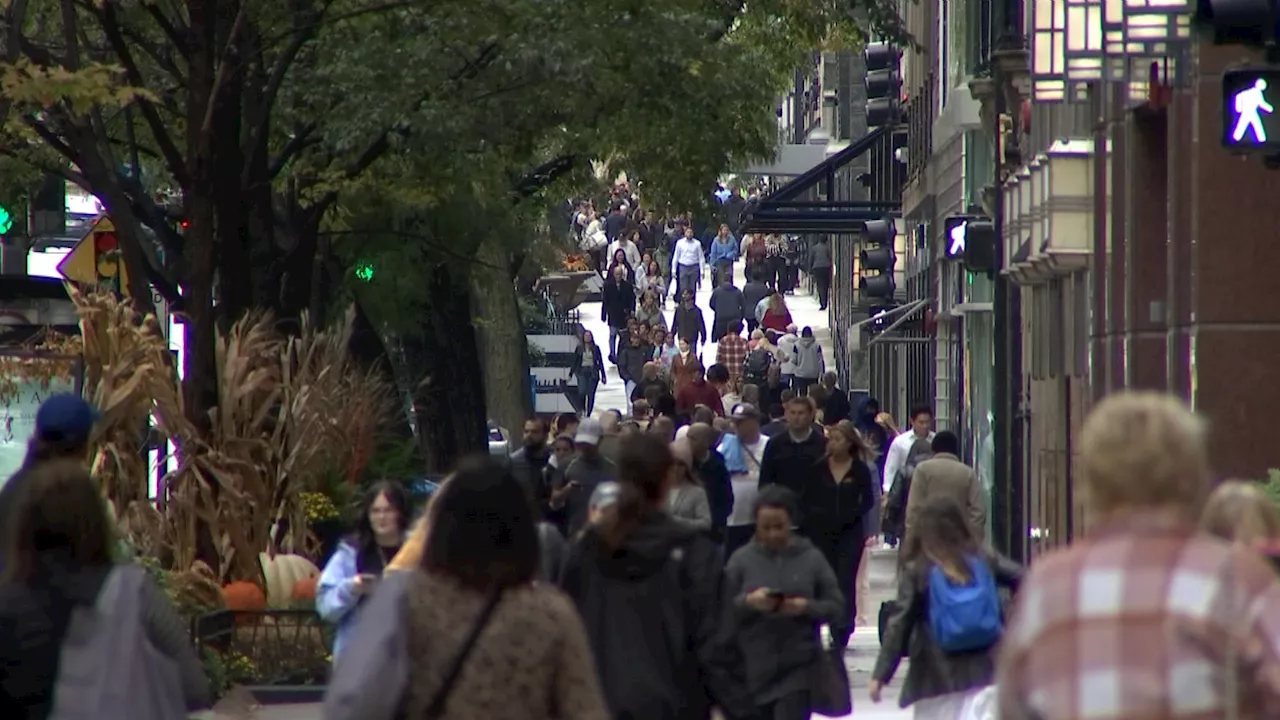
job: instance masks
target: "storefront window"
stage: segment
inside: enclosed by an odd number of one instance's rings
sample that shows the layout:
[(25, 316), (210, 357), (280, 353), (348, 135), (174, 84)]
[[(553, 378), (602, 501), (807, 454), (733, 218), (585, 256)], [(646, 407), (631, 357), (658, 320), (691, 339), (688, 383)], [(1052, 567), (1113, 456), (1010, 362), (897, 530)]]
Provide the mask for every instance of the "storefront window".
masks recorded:
[(28, 441), (35, 429), (35, 414), (45, 398), (52, 394), (74, 392), (72, 382), (55, 379), (50, 382), (17, 380), (9, 404), (0, 406), (0, 486), (22, 466), (26, 455)]
[(994, 359), (993, 314), (989, 312), (971, 312), (966, 315), (964, 326), (966, 334), (966, 414), (968, 426), (965, 430), (968, 440), (966, 453), (983, 484), (987, 511), (987, 540), (991, 541), (991, 496), (994, 484), (994, 438), (992, 434), (994, 389), (993, 377)]

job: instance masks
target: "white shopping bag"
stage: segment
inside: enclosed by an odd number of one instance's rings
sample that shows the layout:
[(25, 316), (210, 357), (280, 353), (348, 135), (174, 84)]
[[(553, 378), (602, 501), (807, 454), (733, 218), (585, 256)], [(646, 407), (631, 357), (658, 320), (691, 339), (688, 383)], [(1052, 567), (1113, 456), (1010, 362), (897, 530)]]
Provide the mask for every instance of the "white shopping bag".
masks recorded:
[(967, 693), (962, 711), (957, 720), (998, 720), (996, 691), (994, 686), (987, 686), (980, 689)]

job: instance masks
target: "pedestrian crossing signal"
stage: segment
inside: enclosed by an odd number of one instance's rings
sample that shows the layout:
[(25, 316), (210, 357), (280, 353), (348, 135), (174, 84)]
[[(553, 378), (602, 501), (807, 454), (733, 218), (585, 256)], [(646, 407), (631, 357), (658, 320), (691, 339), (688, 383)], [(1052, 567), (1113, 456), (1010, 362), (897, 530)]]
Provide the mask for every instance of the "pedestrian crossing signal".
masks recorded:
[(945, 218), (942, 245), (944, 258), (962, 261), (965, 267), (972, 272), (981, 272), (990, 276), (994, 274), (997, 268), (997, 240), (994, 223), (988, 218), (980, 216), (956, 215)]
[(1241, 151), (1268, 150), (1280, 149), (1280, 121), (1276, 117), (1276, 102), (1280, 100), (1280, 68), (1246, 68), (1224, 72), (1222, 83), (1222, 145), (1228, 149)]

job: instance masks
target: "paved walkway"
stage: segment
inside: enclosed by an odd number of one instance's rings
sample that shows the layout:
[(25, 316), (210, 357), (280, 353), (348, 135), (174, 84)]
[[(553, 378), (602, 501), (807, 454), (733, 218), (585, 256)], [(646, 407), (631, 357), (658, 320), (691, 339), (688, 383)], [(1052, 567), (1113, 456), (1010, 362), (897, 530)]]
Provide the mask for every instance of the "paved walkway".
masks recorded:
[[(794, 294), (786, 298), (788, 308), (798, 329), (807, 326), (813, 327), (815, 337), (822, 348), (828, 369), (835, 369), (827, 310), (819, 310), (816, 296), (809, 295), (802, 277), (801, 287)], [(618, 375), (616, 367), (609, 365), (607, 383), (598, 387), (595, 406), (597, 411), (615, 409), (626, 413), (627, 406), (623, 382)], [(580, 320), (585, 329), (591, 331), (597, 342), (607, 355), (609, 331), (607, 324), (600, 319), (601, 309), (599, 302), (583, 303), (579, 308)], [(704, 278), (696, 297), (696, 303), (703, 311), (705, 320), (710, 324), (713, 314), (709, 307), (710, 283)], [(708, 366), (715, 361), (715, 344), (707, 344), (702, 351), (703, 363)], [(740, 261), (734, 265), (734, 282), (739, 288), (744, 285), (744, 264)], [(674, 316), (674, 301), (668, 301), (665, 315), (669, 326)]]
[[(846, 661), (849, 672), (854, 712), (843, 720), (909, 720), (913, 715), (912, 711), (897, 706), (899, 690), (908, 666), (905, 660), (894, 680), (886, 689), (881, 704), (873, 704), (867, 696), (867, 689), (878, 650), (877, 630), (874, 623), (880, 603), (894, 594), (894, 576), (896, 565), (896, 550), (874, 550), (872, 556), (869, 577), (870, 591), (861, 600), (866, 606), (861, 613), (871, 619), (871, 624), (857, 629), (852, 637)], [(249, 713), (209, 713), (203, 717), (220, 720), (320, 720), (320, 704), (297, 704), (260, 707)]]

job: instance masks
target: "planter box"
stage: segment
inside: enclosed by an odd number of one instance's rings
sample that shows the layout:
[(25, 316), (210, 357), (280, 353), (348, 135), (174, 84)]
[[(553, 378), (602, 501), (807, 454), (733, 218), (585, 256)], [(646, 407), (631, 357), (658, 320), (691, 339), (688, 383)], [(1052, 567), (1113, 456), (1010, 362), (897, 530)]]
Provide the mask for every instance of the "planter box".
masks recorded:
[(228, 676), (233, 683), (251, 688), (258, 687), (282, 688), (303, 686), (312, 687), (322, 686), (326, 683), (332, 660), (331, 655), (334, 628), (323, 620), (312, 610), (283, 609), (256, 611), (218, 611), (195, 618), (192, 624), (192, 635), (196, 647), (219, 653), (227, 668)]

